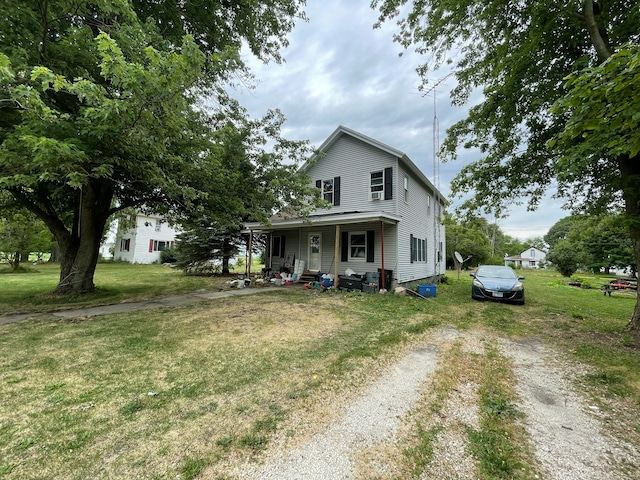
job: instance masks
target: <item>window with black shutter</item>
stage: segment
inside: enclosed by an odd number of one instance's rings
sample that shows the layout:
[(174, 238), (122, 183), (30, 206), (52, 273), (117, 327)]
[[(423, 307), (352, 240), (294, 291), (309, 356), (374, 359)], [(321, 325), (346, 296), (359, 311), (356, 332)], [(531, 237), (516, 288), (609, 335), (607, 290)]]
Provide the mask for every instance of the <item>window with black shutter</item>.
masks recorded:
[(329, 203), (335, 206), (340, 205), (340, 177), (333, 177), (335, 178), (324, 180), (316, 180), (316, 187), (321, 190), (322, 198)]

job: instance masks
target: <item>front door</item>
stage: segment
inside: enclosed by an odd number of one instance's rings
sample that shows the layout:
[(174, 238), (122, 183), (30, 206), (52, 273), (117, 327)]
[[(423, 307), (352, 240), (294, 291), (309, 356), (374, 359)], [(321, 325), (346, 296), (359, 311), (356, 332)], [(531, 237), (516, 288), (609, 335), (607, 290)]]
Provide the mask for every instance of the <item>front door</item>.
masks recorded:
[(321, 267), (321, 236), (322, 235), (319, 233), (309, 235), (308, 254), (308, 270), (313, 271), (320, 271)]

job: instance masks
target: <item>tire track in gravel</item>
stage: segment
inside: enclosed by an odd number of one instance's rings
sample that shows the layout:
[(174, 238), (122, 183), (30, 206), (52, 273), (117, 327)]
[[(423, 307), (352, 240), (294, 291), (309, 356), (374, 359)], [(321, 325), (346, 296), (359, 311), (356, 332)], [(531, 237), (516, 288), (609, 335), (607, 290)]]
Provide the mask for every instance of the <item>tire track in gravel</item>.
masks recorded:
[(532, 441), (536, 455), (546, 470), (548, 480), (583, 480), (587, 479), (616, 480), (639, 477), (625, 477), (623, 472), (617, 471), (616, 464), (639, 465), (640, 453), (637, 448), (601, 432), (603, 424), (592, 414), (588, 413), (589, 407), (573, 388), (567, 372), (550, 364), (546, 349), (541, 342), (533, 340), (523, 342), (503, 341), (501, 347), (502, 353), (511, 360), (517, 380), (516, 390), (520, 398), (519, 408), (526, 416), (524, 423)]
[[(366, 389), (359, 399), (347, 406), (340, 418), (325, 430), (314, 435), (309, 442), (287, 453), (274, 453), (260, 467), (250, 467), (238, 478), (267, 480), (272, 479), (284, 480), (319, 479), (333, 480), (353, 478), (355, 473), (352, 454), (362, 449), (384, 442), (392, 441), (400, 420), (419, 398), (421, 387), (437, 366), (439, 349), (437, 345), (429, 344), (412, 351), (393, 366), (376, 382)], [(453, 330), (446, 330), (439, 334), (438, 342), (454, 338), (458, 334)]]

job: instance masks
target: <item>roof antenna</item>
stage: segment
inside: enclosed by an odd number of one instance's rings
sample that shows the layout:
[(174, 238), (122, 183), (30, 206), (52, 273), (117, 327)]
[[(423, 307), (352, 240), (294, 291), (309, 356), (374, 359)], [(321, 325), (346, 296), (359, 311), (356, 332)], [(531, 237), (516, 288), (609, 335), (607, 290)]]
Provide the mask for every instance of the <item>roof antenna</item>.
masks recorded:
[(422, 96), (426, 96), (433, 92), (433, 108), (434, 112), (433, 119), (433, 181), (436, 188), (440, 191), (440, 164), (438, 156), (438, 152), (440, 148), (439, 135), (439, 120), (437, 116), (437, 93), (436, 88), (443, 82), (454, 74), (454, 72), (450, 72), (445, 76), (436, 81)]

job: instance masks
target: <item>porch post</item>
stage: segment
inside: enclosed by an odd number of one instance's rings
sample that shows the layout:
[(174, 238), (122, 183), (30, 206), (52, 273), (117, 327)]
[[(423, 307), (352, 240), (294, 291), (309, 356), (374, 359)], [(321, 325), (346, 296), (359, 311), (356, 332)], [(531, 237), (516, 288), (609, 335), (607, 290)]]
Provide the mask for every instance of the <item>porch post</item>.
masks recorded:
[(252, 250), (253, 234), (253, 230), (250, 230), (249, 238), (248, 255), (248, 260), (246, 268), (246, 272), (247, 278), (250, 277), (251, 272), (252, 256)]
[(268, 265), (265, 265), (265, 267), (272, 269), (273, 247), (273, 232), (269, 232), (269, 252)]
[(335, 232), (334, 258), (334, 285), (338, 284), (339, 261), (340, 259), (339, 251), (340, 253), (340, 244), (339, 246), (340, 238), (340, 225), (336, 223)]
[(385, 274), (384, 253), (384, 223), (385, 222), (381, 221), (381, 267), (382, 269), (380, 283), (380, 287), (381, 289), (385, 289)]

